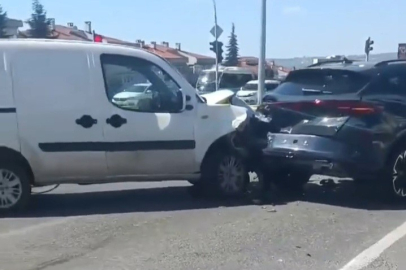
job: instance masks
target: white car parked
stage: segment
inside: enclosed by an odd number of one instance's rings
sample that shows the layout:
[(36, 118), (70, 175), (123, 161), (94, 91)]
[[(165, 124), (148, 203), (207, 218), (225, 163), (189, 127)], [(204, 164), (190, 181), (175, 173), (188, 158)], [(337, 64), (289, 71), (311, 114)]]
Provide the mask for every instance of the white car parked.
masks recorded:
[[(250, 81), (245, 85), (237, 92), (236, 96), (241, 99), (249, 105), (256, 105), (258, 102), (258, 95), (257, 97), (258, 89), (258, 80), (253, 80), (251, 81)], [(280, 81), (274, 80), (265, 80), (265, 92), (271, 91), (275, 89), (280, 83)]]
[(151, 85), (150, 83), (146, 83), (132, 84), (132, 83), (128, 85), (124, 85), (124, 87), (118, 91), (118, 93), (113, 96), (112, 101), (114, 103), (118, 105), (118, 106), (129, 107), (136, 107), (139, 100), (152, 97)]
[[(176, 69), (164, 59), (147, 51), (119, 45), (72, 41), (23, 39), (0, 40), (0, 119), (1, 123), (0, 150), (0, 211), (20, 209), (27, 204), (31, 194), (31, 187), (70, 183), (83, 184), (94, 184), (129, 181), (157, 181), (182, 179), (210, 188), (214, 192), (225, 196), (241, 194), (249, 180), (247, 169), (242, 159), (230, 149), (229, 137), (241, 123), (247, 119), (247, 109), (235, 106), (214, 104), (196, 94), (195, 90)], [(112, 98), (123, 86), (135, 78), (150, 82), (153, 92), (138, 101), (138, 106), (130, 107), (111, 102)]]

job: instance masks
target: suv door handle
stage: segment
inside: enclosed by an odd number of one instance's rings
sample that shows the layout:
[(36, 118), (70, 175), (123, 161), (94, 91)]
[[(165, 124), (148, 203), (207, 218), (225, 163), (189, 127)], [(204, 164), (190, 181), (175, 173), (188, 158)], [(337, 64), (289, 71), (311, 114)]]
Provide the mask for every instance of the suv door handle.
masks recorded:
[(119, 115), (118, 114), (114, 114), (109, 118), (106, 119), (106, 123), (109, 124), (115, 128), (118, 128), (122, 126), (122, 125), (127, 123), (127, 119), (123, 118)]
[(79, 125), (83, 127), (84, 128), (90, 128), (94, 125), (97, 124), (97, 120), (92, 118), (90, 115), (83, 115), (83, 116), (75, 121), (77, 125)]

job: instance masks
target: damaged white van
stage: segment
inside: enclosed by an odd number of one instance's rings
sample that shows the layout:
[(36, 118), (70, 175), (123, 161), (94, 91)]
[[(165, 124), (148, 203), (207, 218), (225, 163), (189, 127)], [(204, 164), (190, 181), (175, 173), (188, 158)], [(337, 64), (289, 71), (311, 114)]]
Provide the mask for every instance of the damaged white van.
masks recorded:
[[(132, 181), (186, 180), (193, 183), (208, 186), (223, 195), (234, 195), (242, 193), (249, 179), (246, 167), (240, 157), (229, 149), (227, 137), (247, 116), (247, 109), (227, 104), (211, 104), (197, 95), (195, 89), (165, 60), (144, 50), (116, 45), (84, 42), (45, 40), (0, 40), (0, 115), (1, 123), (0, 150), (0, 211), (20, 209), (27, 205), (31, 194), (31, 187), (70, 183), (83, 184), (93, 184)], [(119, 92), (133, 91), (134, 85), (148, 84), (148, 95), (133, 95), (124, 102), (116, 102)]]

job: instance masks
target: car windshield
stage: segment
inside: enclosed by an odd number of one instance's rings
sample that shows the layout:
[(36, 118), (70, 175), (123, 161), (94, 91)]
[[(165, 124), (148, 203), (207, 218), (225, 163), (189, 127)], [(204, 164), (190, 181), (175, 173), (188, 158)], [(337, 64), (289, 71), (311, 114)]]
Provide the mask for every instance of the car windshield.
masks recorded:
[(286, 80), (275, 89), (274, 93), (281, 95), (332, 95), (354, 93), (362, 89), (370, 80), (369, 76), (360, 73), (344, 70), (337, 70), (310, 69), (306, 70), (300, 70), (292, 72), (287, 76)]
[[(245, 90), (254, 91), (258, 90), (258, 84), (256, 83), (246, 83), (241, 89), (241, 90)], [(277, 83), (265, 83), (265, 90), (268, 91), (274, 90), (279, 84)]]
[(145, 92), (150, 85), (142, 85), (137, 84), (133, 85), (129, 87), (124, 89), (123, 92), (128, 92), (141, 93)]
[(203, 71), (199, 77), (197, 82), (199, 85), (208, 83), (215, 82), (216, 76), (214, 71)]
[(219, 88), (240, 88), (244, 86), (247, 82), (253, 79), (253, 78), (251, 74), (244, 74), (226, 73), (222, 73), (224, 74), (220, 77), (221, 79), (219, 84)]
[(266, 83), (265, 85), (266, 91), (270, 91), (275, 89), (280, 85), (277, 83)]
[(258, 84), (256, 83), (248, 83), (244, 85), (241, 89), (242, 90), (248, 90), (253, 91), (258, 89)]

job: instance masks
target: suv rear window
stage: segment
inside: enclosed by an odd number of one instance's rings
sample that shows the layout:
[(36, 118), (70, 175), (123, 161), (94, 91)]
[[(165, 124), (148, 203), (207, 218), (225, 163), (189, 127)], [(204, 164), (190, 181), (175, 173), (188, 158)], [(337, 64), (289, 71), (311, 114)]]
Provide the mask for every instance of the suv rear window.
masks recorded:
[(319, 69), (304, 69), (291, 72), (280, 86), (275, 89), (274, 93), (281, 95), (332, 95), (354, 93), (362, 89), (370, 80), (370, 79), (367, 75), (356, 72), (345, 70)]

